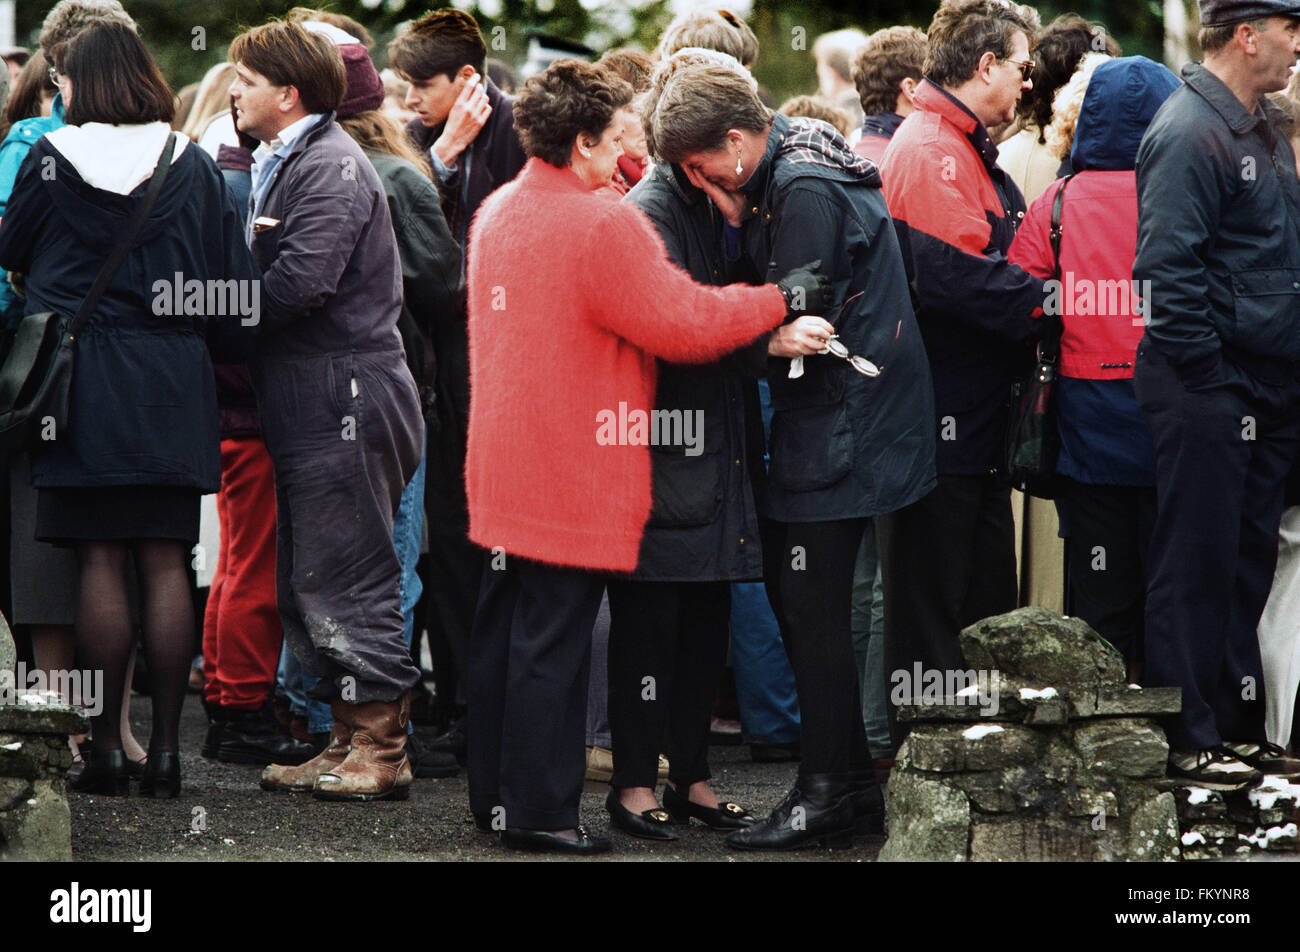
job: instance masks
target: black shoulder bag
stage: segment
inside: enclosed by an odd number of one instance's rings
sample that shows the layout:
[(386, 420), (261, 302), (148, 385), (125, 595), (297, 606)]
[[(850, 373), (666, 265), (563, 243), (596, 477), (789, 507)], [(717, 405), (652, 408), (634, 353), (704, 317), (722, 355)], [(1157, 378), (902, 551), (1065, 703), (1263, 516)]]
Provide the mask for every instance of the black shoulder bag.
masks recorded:
[[(1050, 499), (1055, 496), (1055, 470), (1060, 448), (1056, 400), (1062, 326), (1060, 316), (1044, 316), (1043, 320), (1049, 322), (1048, 332), (1039, 342), (1034, 370), (1027, 379), (1018, 380), (1013, 386), (1010, 417), (1004, 453), (1004, 475), (1011, 486), (1029, 495)], [(1050, 238), (1053, 255), (1053, 278), (1059, 281), (1061, 274), (1060, 263), (1063, 199), (1071, 175), (1064, 178), (1054, 198), (1052, 209)]]
[(17, 330), (12, 345), (0, 366), (0, 449), (16, 450), (26, 447), (49, 422), (53, 422), (56, 433), (61, 434), (67, 426), (76, 339), (95, 310), (103, 293), (129, 253), (161, 190), (170, 168), (175, 150), (175, 133), (170, 133), (152, 176), (146, 193), (74, 317), (69, 319), (52, 311), (24, 316)]

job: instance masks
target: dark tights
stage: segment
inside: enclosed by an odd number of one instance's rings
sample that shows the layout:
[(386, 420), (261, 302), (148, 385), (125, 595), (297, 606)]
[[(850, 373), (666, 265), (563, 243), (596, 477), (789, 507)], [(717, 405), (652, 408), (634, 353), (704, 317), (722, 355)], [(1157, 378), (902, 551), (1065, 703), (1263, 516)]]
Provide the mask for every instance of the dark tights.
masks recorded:
[(196, 639), (187, 565), (189, 544), (175, 540), (138, 540), (131, 542), (80, 542), (77, 546), (80, 580), (75, 636), (82, 664), (91, 671), (103, 671), (102, 712), (91, 721), (97, 750), (121, 749), (120, 714), (127, 685), (124, 681), (134, 639), (127, 589), (126, 560), (129, 548), (133, 553), (140, 582), (144, 644), (152, 698), (152, 723), (149, 752), (178, 752), (180, 715)]

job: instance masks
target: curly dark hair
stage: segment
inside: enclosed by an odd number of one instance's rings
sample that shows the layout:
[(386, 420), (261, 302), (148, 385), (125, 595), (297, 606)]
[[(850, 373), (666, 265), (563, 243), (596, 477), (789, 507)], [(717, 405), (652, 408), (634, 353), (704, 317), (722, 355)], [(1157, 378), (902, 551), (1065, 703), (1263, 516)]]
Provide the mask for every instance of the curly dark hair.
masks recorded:
[(1092, 23), (1075, 14), (1063, 14), (1052, 21), (1040, 34), (1034, 53), (1035, 67), (1031, 75), (1032, 89), (1022, 95), (1017, 111), (1021, 118), (1029, 120), (1038, 128), (1039, 142), (1045, 142), (1044, 131), (1051, 122), (1053, 100), (1058, 90), (1070, 79), (1084, 55), (1089, 52), (1101, 52), (1116, 57), (1121, 55), (1120, 45), (1102, 25)]
[(514, 124), (524, 150), (529, 157), (536, 156), (559, 168), (568, 167), (575, 139), (582, 132), (598, 140), (610, 124), (616, 112), (629, 105), (633, 97), (632, 87), (617, 75), (601, 66), (574, 59), (561, 59), (553, 63), (548, 69), (526, 81), (514, 107)]

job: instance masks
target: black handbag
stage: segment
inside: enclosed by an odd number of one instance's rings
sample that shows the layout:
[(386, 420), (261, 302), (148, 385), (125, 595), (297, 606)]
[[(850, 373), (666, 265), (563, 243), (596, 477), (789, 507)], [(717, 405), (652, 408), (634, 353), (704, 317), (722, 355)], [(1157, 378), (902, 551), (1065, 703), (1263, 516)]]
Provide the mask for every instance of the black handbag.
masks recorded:
[(103, 293), (129, 253), (163, 186), (171, 165), (176, 143), (174, 132), (169, 134), (145, 195), (74, 317), (70, 319), (53, 311), (24, 316), (0, 367), (0, 449), (17, 450), (26, 447), (43, 435), (46, 439), (62, 435), (68, 423), (71, 380), (73, 371), (76, 339), (95, 310)]
[[(1011, 412), (1006, 438), (1004, 457), (1004, 476), (1011, 486), (1026, 494), (1047, 499), (1054, 498), (1056, 490), (1055, 470), (1060, 448), (1056, 401), (1062, 327), (1060, 316), (1045, 316), (1043, 320), (1049, 322), (1048, 330), (1038, 344), (1034, 369), (1028, 377), (1015, 382), (1012, 389)], [(1054, 198), (1051, 216), (1050, 238), (1053, 255), (1053, 279), (1060, 280), (1061, 224), (1064, 194), (1072, 175), (1064, 178)]]

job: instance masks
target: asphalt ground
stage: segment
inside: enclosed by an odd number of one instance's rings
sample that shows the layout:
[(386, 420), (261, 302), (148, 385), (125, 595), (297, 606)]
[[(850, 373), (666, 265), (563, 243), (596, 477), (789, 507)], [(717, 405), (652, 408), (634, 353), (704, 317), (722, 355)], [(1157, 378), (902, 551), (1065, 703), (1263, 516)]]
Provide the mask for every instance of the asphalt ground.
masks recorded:
[[(334, 803), (316, 800), (308, 794), (274, 794), (257, 787), (262, 768), (207, 761), (198, 755), (207, 726), (200, 704), (192, 694), (186, 701), (181, 726), (182, 793), (176, 800), (155, 800), (136, 797), (118, 798), (70, 793), (73, 859), (94, 862), (169, 861), (544, 861), (565, 862), (622, 861), (873, 861), (885, 841), (882, 836), (860, 837), (850, 850), (815, 849), (784, 853), (745, 853), (726, 848), (723, 835), (695, 823), (679, 828), (677, 841), (648, 842), (611, 829), (604, 806), (608, 784), (586, 782), (580, 818), (590, 832), (610, 835), (614, 851), (598, 859), (515, 853), (501, 846), (495, 836), (477, 832), (469, 812), (465, 771), (453, 778), (415, 781), (409, 800), (400, 802)], [(795, 764), (753, 764), (747, 745), (711, 747), (714, 791), (762, 816), (785, 796), (797, 772)], [(149, 698), (133, 697), (132, 718), (137, 738), (148, 738)]]

